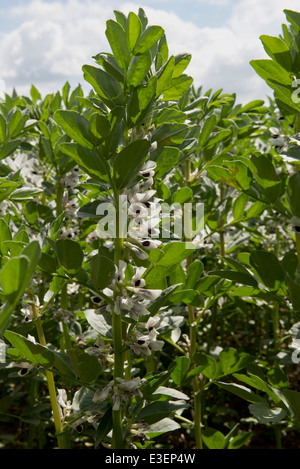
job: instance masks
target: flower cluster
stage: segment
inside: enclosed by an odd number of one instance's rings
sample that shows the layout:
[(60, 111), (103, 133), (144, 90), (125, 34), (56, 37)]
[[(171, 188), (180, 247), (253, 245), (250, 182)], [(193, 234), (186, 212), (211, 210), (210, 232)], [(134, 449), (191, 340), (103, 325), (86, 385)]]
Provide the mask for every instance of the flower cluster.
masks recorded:
[(273, 147), (277, 152), (281, 152), (287, 149), (287, 145), (286, 138), (282, 135), (280, 133), (277, 127), (271, 127), (269, 130), (271, 134), (271, 138), (269, 140)]
[(139, 389), (141, 385), (143, 380), (139, 377), (130, 380), (126, 380), (121, 378), (117, 378), (115, 383), (111, 381), (103, 388), (96, 391), (93, 398), (93, 402), (98, 403), (102, 403), (110, 398), (112, 399), (113, 405), (112, 410), (119, 410), (121, 402), (129, 402), (133, 396), (141, 396), (141, 393)]
[(124, 192), (126, 196), (127, 212), (130, 218), (128, 236), (124, 244), (140, 259), (147, 259), (148, 255), (147, 251), (154, 249), (160, 246), (161, 242), (158, 238), (160, 233), (158, 226), (160, 222), (159, 213), (161, 209), (158, 198), (153, 198), (156, 192), (155, 190), (151, 189), (155, 172), (156, 162), (149, 160), (141, 169), (138, 174), (141, 178), (140, 182), (130, 189)]

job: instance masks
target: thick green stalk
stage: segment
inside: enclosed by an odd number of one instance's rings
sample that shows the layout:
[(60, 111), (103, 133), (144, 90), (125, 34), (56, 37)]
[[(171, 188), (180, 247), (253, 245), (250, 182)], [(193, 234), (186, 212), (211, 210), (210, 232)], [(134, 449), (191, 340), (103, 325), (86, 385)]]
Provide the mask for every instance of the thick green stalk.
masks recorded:
[[(69, 327), (67, 323), (63, 320), (62, 321), (63, 335), (64, 349), (67, 350), (72, 348), (72, 343), (69, 331)], [(64, 283), (61, 290), (61, 308), (64, 310), (68, 310), (69, 306), (69, 300), (68, 296), (67, 283)]]
[(296, 232), (296, 247), (298, 262), (299, 270), (300, 268), (300, 232)]
[[(194, 429), (196, 448), (201, 449), (203, 448), (202, 439), (202, 432), (201, 428), (202, 414), (201, 406), (202, 396), (202, 390), (199, 383), (197, 375), (192, 381), (194, 397)], [(192, 305), (188, 305), (188, 309), (189, 325), (190, 334), (189, 338), (190, 340), (189, 355), (191, 362), (193, 359), (193, 357), (196, 351), (197, 337), (197, 323), (195, 315), (194, 307)], [(185, 181), (187, 186), (191, 185), (190, 184), (191, 174), (191, 160), (187, 158), (185, 165)], [(187, 269), (193, 261), (193, 257), (191, 254), (187, 259)], [(186, 241), (188, 242), (192, 241), (191, 237), (188, 232), (186, 235)], [(189, 230), (192, 227), (188, 227)]]
[(56, 185), (56, 216), (58, 217), (63, 211), (63, 199), (64, 187), (62, 183), (61, 183), (59, 179)]
[[(224, 232), (222, 229), (219, 234), (220, 238), (220, 254), (223, 258), (224, 257), (226, 252), (225, 247), (225, 239)], [(220, 186), (220, 195), (221, 201), (223, 201), (225, 196), (225, 192), (223, 183), (221, 183)], [(221, 224), (221, 228), (223, 225), (223, 221)]]
[[(48, 389), (51, 405), (55, 427), (58, 445), (59, 449), (67, 449), (67, 446), (65, 436), (63, 432), (63, 427), (60, 415), (59, 409), (59, 405), (57, 401), (57, 396), (54, 378), (53, 373), (45, 368), (45, 373), (47, 381)], [(33, 300), (32, 307), (33, 315), (35, 319), (36, 328), (40, 344), (46, 347), (47, 344), (44, 333), (41, 319), (38, 308), (34, 305), (33, 297), (31, 297), (32, 302)]]
[[(117, 387), (117, 378), (123, 379), (124, 373), (124, 364), (123, 341), (122, 320), (121, 315), (114, 312), (113, 309), (112, 316), (113, 339), (114, 351), (114, 383)], [(122, 449), (124, 445), (122, 422), (122, 407), (120, 402), (120, 408), (116, 410), (113, 410), (113, 426), (112, 449)], [(123, 259), (123, 239), (120, 235), (120, 219), (119, 194), (115, 192), (116, 208), (116, 236), (114, 244), (114, 262), (117, 268), (119, 267), (119, 261)], [(115, 292), (115, 300), (119, 292)]]

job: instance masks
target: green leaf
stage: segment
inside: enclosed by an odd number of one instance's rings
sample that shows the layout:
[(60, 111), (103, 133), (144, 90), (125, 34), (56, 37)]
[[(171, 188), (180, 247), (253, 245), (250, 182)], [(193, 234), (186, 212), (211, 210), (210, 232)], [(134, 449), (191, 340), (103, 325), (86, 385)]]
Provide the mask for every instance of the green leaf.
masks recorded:
[(269, 423), (275, 424), (281, 421), (287, 415), (284, 409), (277, 407), (270, 408), (270, 406), (266, 403), (261, 402), (257, 402), (249, 405), (249, 409), (250, 411), (258, 421), (260, 424), (264, 424)]
[(298, 30), (300, 29), (300, 13), (298, 12), (286, 9), (283, 9), (284, 12), (288, 21)]
[(57, 255), (59, 263), (69, 275), (73, 275), (77, 273), (81, 268), (84, 256), (83, 252), (80, 246), (76, 241), (70, 239), (66, 239), (60, 238), (55, 243), (55, 251)]
[(130, 89), (130, 87), (136, 87), (141, 84), (144, 79), (149, 71), (152, 62), (150, 53), (148, 52), (138, 56), (133, 56), (131, 60), (128, 68), (127, 77), (127, 85)]
[(95, 436), (95, 448), (99, 447), (98, 446), (111, 430), (113, 426), (112, 412), (112, 408), (110, 407), (109, 407), (101, 419), (101, 420), (97, 428)]
[(266, 403), (266, 400), (259, 395), (254, 393), (253, 391), (246, 387), (245, 386), (233, 383), (228, 383), (224, 382), (216, 381), (216, 384), (223, 389), (228, 391), (247, 401), (251, 403), (260, 402)]
[(182, 303), (189, 304), (193, 303), (198, 294), (197, 290), (191, 289), (184, 289), (176, 291), (170, 295), (170, 302), (174, 304), (178, 304)]
[(20, 110), (17, 109), (12, 115), (10, 118), (8, 125), (8, 132), (11, 138), (12, 139), (18, 136), (23, 129), (25, 125), (26, 119), (22, 114)]
[(245, 209), (249, 199), (248, 200), (248, 195), (244, 193), (242, 193), (234, 200), (233, 205), (233, 209), (232, 209), (234, 220), (239, 220), (245, 217), (244, 216)]
[(291, 176), (290, 177), (288, 182), (287, 193), (288, 201), (293, 215), (300, 218), (300, 206), (299, 202), (300, 198), (300, 172), (297, 172)]
[(134, 12), (130, 12), (128, 16), (126, 28), (126, 40), (128, 49), (131, 53), (133, 51), (141, 33), (142, 27), (141, 22), (139, 18)]
[(133, 55), (138, 55), (143, 54), (151, 49), (164, 34), (164, 31), (162, 27), (158, 26), (149, 26), (143, 31), (138, 40), (133, 50)]
[(205, 168), (209, 176), (213, 179), (219, 182), (221, 182), (231, 186), (237, 189), (241, 190), (241, 187), (236, 178), (231, 172), (231, 171), (227, 169), (220, 166), (213, 165), (209, 165)]
[(120, 68), (115, 58), (112, 54), (106, 53), (100, 53), (95, 56), (92, 57), (95, 59), (96, 63), (102, 66), (105, 71), (116, 79), (121, 83), (125, 82), (124, 81), (124, 72), (121, 67)]
[(175, 56), (175, 65), (173, 74), (173, 78), (175, 78), (181, 75), (185, 70), (189, 64), (191, 60), (192, 57), (191, 54), (183, 53)]
[(155, 172), (157, 178), (161, 178), (167, 174), (172, 168), (174, 168), (180, 156), (180, 150), (175, 147), (171, 147), (165, 146), (162, 148), (158, 148), (151, 153), (151, 159), (156, 161), (157, 166)]
[(201, 373), (209, 379), (214, 379), (216, 375), (217, 371), (217, 367), (218, 367), (216, 359), (209, 355), (202, 353), (195, 353), (194, 358), (199, 373)]
[(0, 142), (2, 145), (5, 144), (6, 140), (6, 121), (2, 114), (0, 114)]
[(282, 189), (282, 183), (271, 160), (267, 157), (263, 155), (252, 155), (249, 164), (250, 168), (255, 180), (259, 184), (258, 189), (265, 200), (269, 203), (273, 203), (280, 196)]
[(100, 374), (102, 369), (97, 357), (94, 355), (90, 355), (84, 351), (72, 349), (67, 352), (76, 373), (80, 379), (85, 383), (92, 383), (96, 381)]
[(174, 291), (180, 286), (178, 285), (171, 285), (171, 286), (162, 291), (161, 295), (155, 300), (154, 300), (148, 308), (148, 310), (151, 314), (152, 315), (156, 314), (165, 304), (167, 300), (173, 291)]
[(33, 197), (42, 192), (43, 192), (43, 190), (35, 187), (28, 187), (24, 186), (14, 190), (10, 195), (9, 198), (11, 200), (20, 201), (25, 200), (31, 197)]
[(297, 391), (289, 389), (285, 389), (283, 392), (285, 398), (287, 399), (288, 403), (291, 407), (293, 414), (294, 419), (298, 422), (299, 425), (300, 421), (300, 393)]
[(175, 366), (172, 371), (171, 373), (171, 377), (173, 381), (176, 385), (181, 385), (188, 370), (190, 365), (190, 361), (188, 357), (179, 357), (172, 362), (172, 367), (175, 363)]
[(113, 53), (115, 59), (118, 64), (123, 70), (127, 70), (130, 60), (130, 53), (127, 46), (126, 36), (124, 28), (117, 22), (113, 20), (108, 20), (106, 23), (106, 29), (105, 33)]
[(115, 171), (114, 178), (117, 188), (120, 189), (124, 188), (127, 185), (134, 180), (139, 170), (143, 165), (151, 144), (148, 140), (144, 139), (139, 139), (141, 140), (136, 140), (130, 143), (118, 153), (115, 159), (113, 167)]
[(187, 75), (183, 74), (179, 76), (171, 79), (170, 87), (164, 91), (163, 92), (163, 100), (166, 101), (176, 101), (180, 99), (185, 92), (189, 89), (193, 82), (193, 78)]
[(193, 192), (191, 188), (187, 187), (182, 187), (184, 188), (181, 188), (173, 194), (173, 203), (183, 204), (185, 202), (190, 201), (193, 196)]
[(266, 35), (262, 35), (260, 38), (267, 54), (287, 71), (290, 72), (292, 71), (292, 60), (289, 48), (284, 41), (280, 38)]
[(96, 290), (102, 290), (107, 287), (110, 283), (115, 272), (115, 268), (113, 260), (112, 260), (108, 249), (104, 247), (101, 247), (98, 253), (94, 255), (91, 259), (90, 264), (90, 270), (91, 280)]
[(0, 219), (0, 246), (2, 242), (8, 240), (12, 240), (12, 236), (11, 231), (7, 223), (2, 219)]
[(238, 283), (255, 287), (257, 286), (257, 282), (255, 278), (253, 277), (248, 273), (225, 270), (221, 271), (222, 270), (215, 270), (210, 272), (214, 275), (215, 275), (219, 276), (228, 280)]
[(169, 418), (164, 418), (164, 419), (147, 426), (144, 432), (148, 437), (152, 439), (166, 433), (177, 430), (181, 428), (179, 424), (173, 420)]
[(137, 416), (137, 420), (142, 420), (149, 424), (155, 423), (165, 418), (169, 417), (177, 411), (182, 409), (187, 408), (187, 404), (182, 402), (176, 401), (155, 401), (145, 405), (140, 411)]
[(89, 65), (84, 65), (82, 69), (84, 73), (84, 79), (90, 83), (103, 102), (111, 109), (117, 106), (123, 106), (123, 90), (120, 84), (116, 78), (105, 71), (99, 68)]
[(0, 150), (0, 160), (8, 156), (14, 152), (20, 146), (21, 142), (21, 140), (11, 140), (4, 144)]
[(257, 74), (267, 81), (268, 85), (272, 79), (270, 86), (275, 82), (276, 83), (287, 85), (291, 86), (292, 80), (290, 74), (285, 70), (278, 64), (272, 60), (268, 59), (262, 59), (258, 60), (254, 60), (250, 61), (251, 66), (253, 67)]
[(10, 303), (14, 303), (16, 298), (20, 298), (24, 291), (27, 285), (24, 280), (26, 276), (26, 272), (29, 266), (29, 261), (28, 257), (24, 256), (14, 257), (10, 258), (4, 265), (0, 272), (0, 283), (2, 287), (3, 293), (7, 299)]
[(226, 445), (226, 440), (224, 435), (219, 431), (212, 428), (206, 428), (202, 433), (203, 442), (204, 442), (206, 446), (210, 449), (224, 449)]
[(283, 268), (281, 264), (277, 258), (273, 253), (261, 250), (258, 250), (251, 253), (250, 258), (250, 263), (256, 270), (263, 283), (271, 290), (278, 290), (285, 278), (285, 273)]
[(66, 154), (72, 157), (81, 168), (92, 178), (102, 182), (108, 182), (109, 180), (108, 165), (102, 157), (97, 150), (92, 150), (75, 143), (64, 143), (60, 145), (61, 151)]
[(221, 351), (219, 355), (219, 361), (217, 373), (215, 379), (225, 375), (232, 374), (248, 365), (252, 362), (255, 358), (244, 352), (238, 352), (234, 348), (229, 348), (229, 349)]
[(90, 129), (94, 136), (100, 139), (101, 140), (107, 137), (109, 134), (111, 130), (111, 125), (109, 121), (105, 116), (98, 113), (93, 113), (90, 119)]
[(32, 241), (24, 247), (21, 254), (29, 259), (29, 265), (23, 279), (26, 286), (28, 285), (32, 278), (35, 272), (37, 266), (40, 259), (41, 253), (41, 249), (40, 245), (38, 241)]
[(228, 446), (228, 449), (238, 449), (245, 445), (251, 438), (253, 435), (253, 433), (251, 432), (241, 432), (241, 433), (237, 435), (230, 439)]
[(163, 92), (163, 91), (167, 90), (170, 86), (174, 71), (175, 59), (172, 55), (159, 72), (157, 86), (156, 97), (159, 97)]
[(156, 398), (163, 401), (162, 396), (167, 396), (173, 398), (173, 399), (188, 400), (190, 399), (189, 396), (178, 390), (170, 387), (160, 386), (159, 386), (156, 391), (154, 391), (152, 395)]
[(21, 356), (25, 358), (36, 366), (51, 367), (54, 362), (54, 355), (52, 351), (45, 347), (39, 344), (35, 344), (21, 335), (15, 332), (11, 331), (6, 331), (4, 335), (7, 340), (14, 346)]
[(185, 288), (189, 289), (190, 288), (194, 288), (195, 286), (198, 282), (199, 281), (204, 269), (204, 265), (201, 261), (196, 259), (195, 261), (194, 261), (188, 266), (187, 271), (187, 280), (186, 278)]
[(234, 176), (237, 182), (241, 189), (246, 191), (247, 190), (251, 187), (251, 185), (253, 178), (251, 173), (247, 166), (241, 161), (237, 160), (232, 161), (224, 160), (224, 166), (226, 166)]
[(174, 144), (181, 144), (186, 136), (188, 129), (187, 125), (180, 123), (173, 122), (171, 123), (166, 123), (161, 125), (155, 129), (152, 135), (152, 141), (157, 141), (160, 146)]
[(74, 141), (78, 143), (84, 147), (91, 149), (93, 148), (93, 144), (91, 140), (89, 129), (89, 121), (83, 116), (79, 112), (71, 110), (57, 110), (54, 114), (55, 121), (59, 124), (69, 137), (71, 137)]
[(157, 261), (157, 265), (165, 266), (169, 266), (180, 263), (180, 262), (188, 257), (193, 253), (195, 249), (192, 244), (187, 243), (183, 242), (173, 242), (168, 244), (163, 247), (163, 254), (161, 258)]
[(134, 125), (142, 123), (144, 119), (147, 119), (147, 115), (151, 108), (155, 100), (156, 89), (157, 85), (157, 78), (153, 75), (148, 81), (146, 85), (142, 85), (137, 88), (133, 90), (128, 105), (128, 114)]
[(84, 311), (87, 320), (91, 327), (104, 337), (108, 339), (112, 339), (112, 318), (111, 314), (105, 311), (89, 309)]

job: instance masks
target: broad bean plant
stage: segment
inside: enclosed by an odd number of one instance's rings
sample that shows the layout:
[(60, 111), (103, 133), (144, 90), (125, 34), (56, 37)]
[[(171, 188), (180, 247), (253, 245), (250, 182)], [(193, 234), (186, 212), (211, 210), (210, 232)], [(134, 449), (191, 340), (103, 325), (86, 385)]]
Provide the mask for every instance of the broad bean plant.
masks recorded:
[(264, 447), (298, 447), (297, 438), (300, 422), (300, 394), (297, 390), (300, 334), (300, 149), (299, 60), (300, 13), (285, 10), (287, 22), (280, 37), (261, 36), (262, 45), (271, 59), (253, 60), (250, 64), (275, 93), (267, 103), (258, 99), (243, 105), (237, 103), (235, 94), (197, 88), (186, 71), (192, 56), (187, 53), (170, 55), (164, 28), (150, 25), (142, 8), (137, 13), (114, 11), (114, 19), (107, 20), (105, 33), (111, 51), (94, 56), (95, 65), (82, 65), (83, 77), (92, 90), (85, 96), (80, 85), (72, 91), (67, 81), (62, 90), (43, 97), (33, 84), (29, 96), (5, 95), (0, 104), (0, 323), (1, 343), (0, 439), (2, 448), (119, 449), (230, 449)]

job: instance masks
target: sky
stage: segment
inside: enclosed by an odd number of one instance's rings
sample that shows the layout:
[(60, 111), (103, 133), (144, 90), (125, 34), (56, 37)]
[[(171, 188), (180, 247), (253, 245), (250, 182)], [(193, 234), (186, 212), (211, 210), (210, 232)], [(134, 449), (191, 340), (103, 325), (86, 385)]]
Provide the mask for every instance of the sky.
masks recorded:
[(115, 19), (113, 11), (118, 10), (126, 14), (131, 11), (138, 12), (139, 7), (144, 9), (150, 25), (161, 25), (165, 30), (170, 54), (190, 53), (192, 58), (186, 72), (193, 77), (195, 87), (202, 87), (203, 93), (209, 89), (217, 90), (222, 89), (224, 93), (237, 93), (237, 103), (244, 104), (255, 99), (265, 99), (273, 93), (255, 72), (249, 63), (253, 59), (267, 58), (259, 37), (263, 34), (278, 36), (282, 33), (282, 24), (287, 22), (283, 9), (300, 11), (300, 0), (141, 0), (140, 4), (133, 1), (109, 0), (0, 0), (0, 91), (10, 93), (14, 87), (19, 94), (28, 95), (33, 83), (43, 96), (61, 89), (67, 80), (73, 88), (80, 82), (86, 94), (90, 89), (83, 79), (82, 64), (94, 64), (93, 56), (100, 52), (111, 52), (105, 34), (105, 24), (108, 19)]

